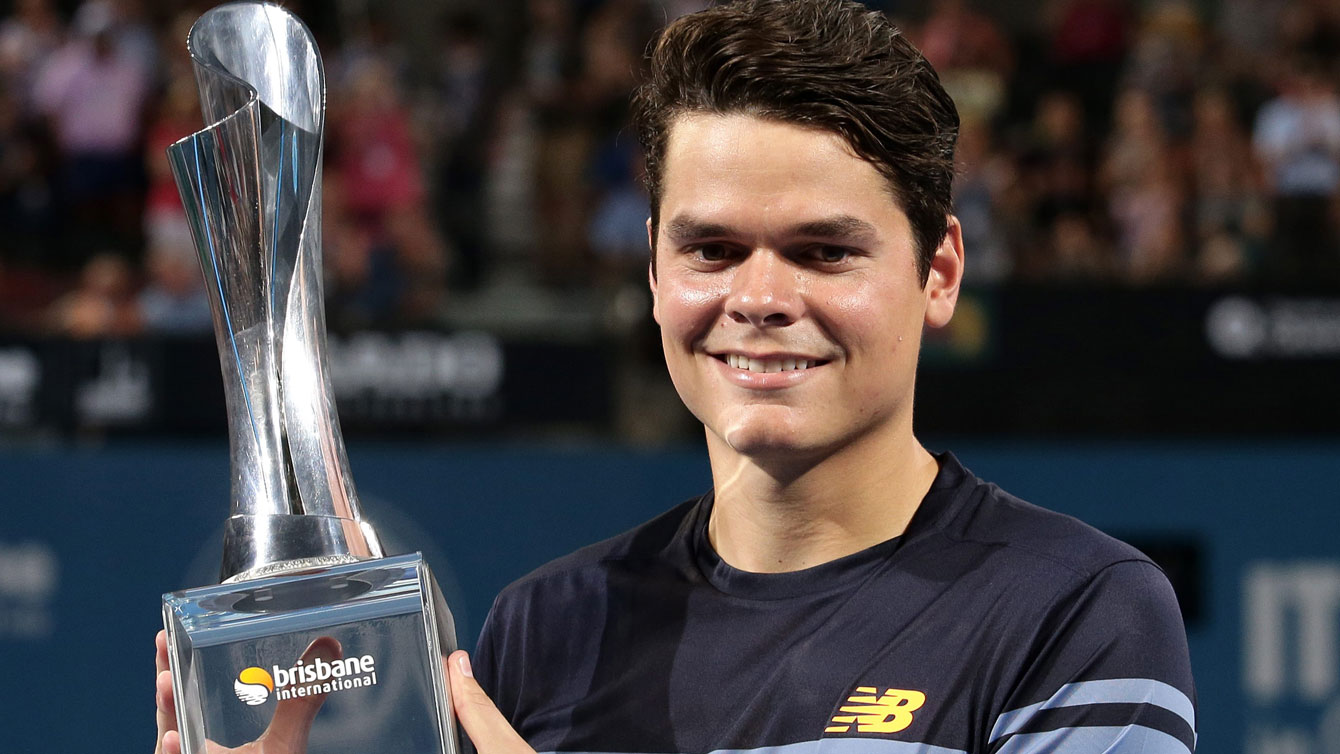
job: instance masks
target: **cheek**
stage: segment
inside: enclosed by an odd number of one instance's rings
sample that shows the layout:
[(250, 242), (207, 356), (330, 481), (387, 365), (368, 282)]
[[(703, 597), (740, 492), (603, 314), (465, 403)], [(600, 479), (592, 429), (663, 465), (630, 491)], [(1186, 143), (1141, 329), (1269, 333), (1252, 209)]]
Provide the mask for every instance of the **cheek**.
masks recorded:
[(657, 301), (657, 318), (666, 336), (680, 339), (697, 335), (706, 332), (718, 318), (727, 286), (715, 279), (707, 284), (687, 284), (683, 281), (663, 279), (659, 286)]
[(844, 350), (848, 359), (857, 362), (879, 362), (888, 367), (898, 360), (908, 358), (915, 361), (924, 319), (924, 303), (920, 294), (882, 286), (862, 286), (833, 292), (825, 296), (822, 313), (815, 312), (819, 323)]

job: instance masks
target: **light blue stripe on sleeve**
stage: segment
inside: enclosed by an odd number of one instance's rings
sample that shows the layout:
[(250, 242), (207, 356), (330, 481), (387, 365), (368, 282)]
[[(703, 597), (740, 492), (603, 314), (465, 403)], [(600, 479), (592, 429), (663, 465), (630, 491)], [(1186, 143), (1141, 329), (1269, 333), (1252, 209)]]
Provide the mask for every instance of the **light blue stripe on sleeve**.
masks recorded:
[[(751, 749), (722, 749), (713, 751), (709, 754), (967, 754), (961, 750), (947, 748), (922, 743), (866, 738), (852, 737), (850, 738), (832, 738), (819, 741), (809, 741), (777, 746), (763, 747)], [(598, 754), (590, 752), (541, 752), (538, 754)], [(602, 752), (600, 754), (634, 754)]]
[(1194, 705), (1186, 695), (1171, 685), (1150, 679), (1111, 679), (1073, 683), (1063, 686), (1048, 700), (1004, 713), (996, 721), (989, 739), (992, 743), (1023, 728), (1031, 717), (1041, 710), (1097, 704), (1150, 704), (1176, 713), (1195, 731), (1195, 716)]
[(997, 754), (1036, 754), (1060, 752), (1081, 752), (1088, 754), (1190, 754), (1190, 750), (1182, 741), (1162, 731), (1135, 725), (1121, 727), (1086, 727), (1064, 728), (1052, 731), (1015, 735), (998, 750)]

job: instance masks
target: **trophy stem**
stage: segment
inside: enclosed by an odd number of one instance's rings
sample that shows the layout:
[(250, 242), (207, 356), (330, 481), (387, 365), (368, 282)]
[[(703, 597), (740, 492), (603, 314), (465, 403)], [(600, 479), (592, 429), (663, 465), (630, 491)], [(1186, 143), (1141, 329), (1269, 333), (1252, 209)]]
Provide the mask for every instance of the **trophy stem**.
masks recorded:
[(222, 5), (204, 14), (191, 29), (187, 43), (195, 69), (207, 128), (169, 147), (168, 154), (188, 216), (210, 297), (228, 408), (232, 477), (232, 516), (225, 534), (223, 579), (237, 579), (332, 558), (358, 559), (383, 555), (376, 536), (362, 518), (338, 422), (327, 365), (321, 254), (321, 169), (325, 89), (324, 71), (311, 33), (295, 16), (274, 4), (245, 2)]

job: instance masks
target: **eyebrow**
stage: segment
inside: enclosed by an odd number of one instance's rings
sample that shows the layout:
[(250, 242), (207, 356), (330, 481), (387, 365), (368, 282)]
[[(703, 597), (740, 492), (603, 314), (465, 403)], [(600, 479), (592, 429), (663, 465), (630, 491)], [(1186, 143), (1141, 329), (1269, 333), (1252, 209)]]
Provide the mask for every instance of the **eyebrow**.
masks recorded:
[[(869, 242), (878, 236), (878, 229), (869, 222), (850, 215), (840, 214), (829, 217), (796, 224), (786, 230), (786, 235), (819, 238), (850, 242)], [(681, 214), (676, 216), (666, 224), (667, 236), (678, 242), (703, 238), (729, 237), (739, 235), (738, 231), (730, 225), (700, 220), (690, 215)]]
[(666, 232), (669, 237), (677, 241), (682, 241), (703, 238), (727, 236), (735, 235), (734, 229), (724, 224), (705, 222), (689, 216), (681, 214), (674, 217), (666, 226)]
[(849, 215), (837, 215), (831, 217), (799, 224), (791, 229), (792, 234), (796, 235), (857, 242), (874, 240), (878, 235), (878, 230), (871, 223)]

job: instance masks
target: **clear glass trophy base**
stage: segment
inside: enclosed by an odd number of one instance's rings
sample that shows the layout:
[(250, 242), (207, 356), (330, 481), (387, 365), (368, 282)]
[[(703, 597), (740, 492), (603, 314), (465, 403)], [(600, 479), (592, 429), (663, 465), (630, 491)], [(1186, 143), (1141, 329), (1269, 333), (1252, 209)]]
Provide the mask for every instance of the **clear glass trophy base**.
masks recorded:
[(288, 740), (284, 754), (363, 754), (392, 751), (407, 754), (456, 754), (459, 740), (444, 673), (443, 658), (456, 648), (453, 620), (421, 555), (415, 554), (333, 566), (310, 571), (164, 594), (164, 615), (183, 754), (205, 754), (207, 740), (228, 747), (238, 747), (267, 734)]

